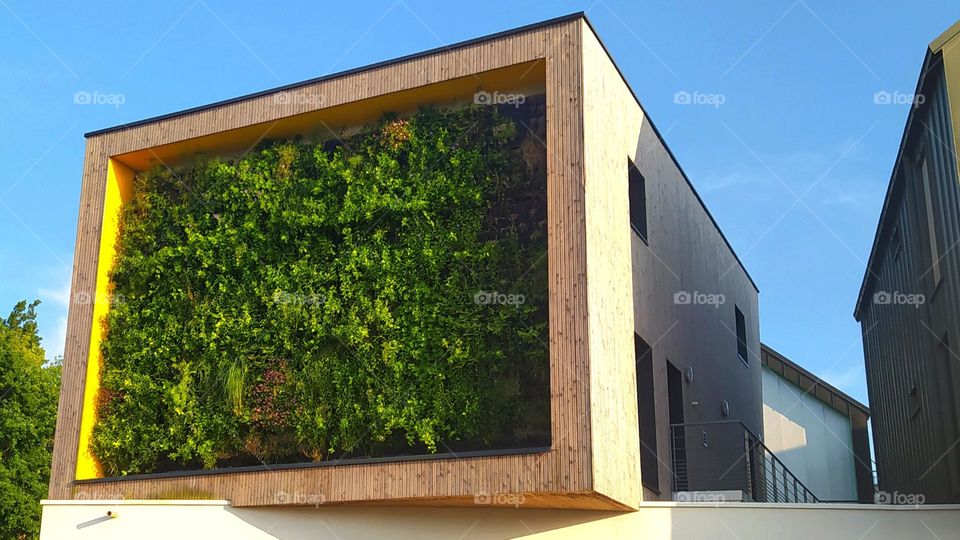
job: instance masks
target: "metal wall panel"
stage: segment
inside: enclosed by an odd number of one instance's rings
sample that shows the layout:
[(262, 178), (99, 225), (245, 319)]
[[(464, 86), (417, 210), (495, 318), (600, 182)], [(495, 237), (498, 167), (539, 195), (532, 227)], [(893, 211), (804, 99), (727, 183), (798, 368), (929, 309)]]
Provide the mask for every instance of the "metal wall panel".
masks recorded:
[[(885, 220), (878, 229), (879, 248), (871, 262), (860, 311), (877, 465), (879, 489), (885, 493), (923, 494), (927, 502), (960, 501), (960, 456), (957, 391), (960, 386), (960, 328), (956, 325), (960, 318), (960, 248), (960, 191), (947, 87), (941, 62), (934, 61), (925, 76), (922, 105), (915, 111), (898, 166)], [(929, 188), (932, 215), (929, 221), (925, 183)], [(931, 242), (931, 230), (935, 236), (935, 244)], [(927, 170), (924, 182), (923, 162)]]

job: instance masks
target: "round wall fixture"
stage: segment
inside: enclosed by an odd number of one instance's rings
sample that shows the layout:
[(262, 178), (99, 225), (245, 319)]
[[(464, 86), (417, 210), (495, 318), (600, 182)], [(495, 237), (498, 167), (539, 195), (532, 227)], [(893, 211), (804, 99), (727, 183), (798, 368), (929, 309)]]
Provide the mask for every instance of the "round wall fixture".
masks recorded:
[(688, 383), (692, 383), (694, 379), (694, 369), (692, 366), (688, 366), (685, 371), (685, 378)]
[(729, 416), (730, 412), (730, 406), (728, 401), (726, 400), (722, 400), (721, 407), (722, 415), (726, 417), (727, 416)]

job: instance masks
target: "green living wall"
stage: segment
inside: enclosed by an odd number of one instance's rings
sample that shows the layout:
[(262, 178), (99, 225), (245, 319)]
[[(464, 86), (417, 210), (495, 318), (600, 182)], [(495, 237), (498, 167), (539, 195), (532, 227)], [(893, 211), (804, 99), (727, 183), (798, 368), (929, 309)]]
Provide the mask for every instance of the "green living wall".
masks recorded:
[(299, 140), (271, 142), (235, 160), (205, 158), (178, 172), (161, 167), (136, 176), (134, 200), (123, 209), (119, 252), (111, 275), (115, 290), (102, 349), (104, 365), (92, 448), (108, 476), (192, 469), (549, 445), (549, 392), (546, 235), (546, 178), (542, 98), (515, 105), (423, 110), (405, 119), (386, 119), (342, 140), (314, 144)]

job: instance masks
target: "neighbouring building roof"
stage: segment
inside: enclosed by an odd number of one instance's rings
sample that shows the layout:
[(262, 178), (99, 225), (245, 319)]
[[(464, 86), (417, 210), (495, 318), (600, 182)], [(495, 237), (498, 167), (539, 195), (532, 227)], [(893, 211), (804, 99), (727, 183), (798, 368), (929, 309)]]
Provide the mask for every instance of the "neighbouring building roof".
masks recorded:
[(763, 365), (781, 377), (799, 388), (806, 393), (818, 399), (849, 418), (854, 409), (869, 417), (871, 409), (784, 356), (765, 344), (761, 343), (761, 361)]

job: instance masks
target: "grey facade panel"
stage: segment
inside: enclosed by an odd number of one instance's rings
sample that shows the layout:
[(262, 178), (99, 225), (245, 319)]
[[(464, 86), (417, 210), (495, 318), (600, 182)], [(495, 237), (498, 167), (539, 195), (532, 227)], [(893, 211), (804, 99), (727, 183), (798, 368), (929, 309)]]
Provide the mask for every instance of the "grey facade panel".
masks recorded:
[[(654, 363), (660, 456), (668, 457), (670, 413), (681, 416), (685, 423), (712, 422), (738, 420), (760, 437), (763, 432), (758, 293), (701, 203), (672, 160), (660, 139), (647, 123), (642, 131), (635, 155), (630, 156), (645, 178), (647, 203), (648, 237), (646, 241), (633, 231), (632, 252), (635, 332), (651, 345)], [(668, 387), (668, 362), (682, 373), (682, 411), (672, 411)], [(736, 308), (745, 314), (747, 361), (743, 362), (738, 353)], [(722, 469), (735, 468), (736, 460), (714, 455), (712, 466), (724, 462)], [(623, 181), (627, 181), (625, 156)]]
[(888, 212), (878, 230), (880, 248), (868, 269), (865, 293), (859, 308), (873, 426), (879, 489), (885, 493), (923, 494), (927, 502), (960, 501), (960, 455), (957, 393), (960, 364), (956, 351), (960, 336), (956, 322), (960, 319), (960, 249), (960, 193), (946, 84), (941, 64), (932, 61), (922, 90), (923, 102), (914, 112), (891, 191)]

